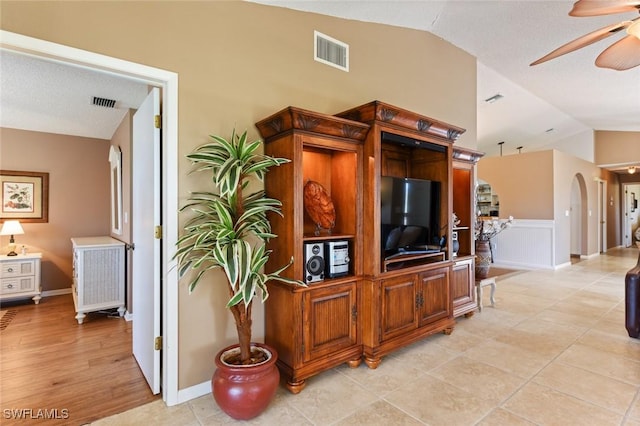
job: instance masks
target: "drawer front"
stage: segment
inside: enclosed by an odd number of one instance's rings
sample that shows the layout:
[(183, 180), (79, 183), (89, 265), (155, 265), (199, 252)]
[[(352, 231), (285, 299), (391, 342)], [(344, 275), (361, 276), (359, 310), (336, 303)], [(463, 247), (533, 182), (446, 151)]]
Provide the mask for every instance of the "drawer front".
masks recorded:
[(28, 277), (22, 277), (6, 279), (1, 279), (1, 285), (0, 290), (1, 294), (8, 294), (35, 291), (35, 280), (33, 276)]
[(0, 278), (7, 278), (32, 275), (35, 275), (35, 260), (24, 260), (22, 261), (8, 262), (4, 262), (0, 264)]

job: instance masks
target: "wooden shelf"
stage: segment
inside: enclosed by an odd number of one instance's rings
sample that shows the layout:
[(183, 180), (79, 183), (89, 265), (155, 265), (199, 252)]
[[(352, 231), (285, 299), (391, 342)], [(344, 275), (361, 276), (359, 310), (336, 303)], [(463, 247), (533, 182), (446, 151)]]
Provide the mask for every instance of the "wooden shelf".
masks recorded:
[[(398, 264), (409, 264), (413, 265), (425, 263), (432, 263), (446, 260), (445, 259), (445, 252), (439, 252), (437, 253), (431, 253), (409, 254), (388, 259), (383, 262), (385, 271), (395, 270), (399, 268), (405, 266), (401, 266)], [(398, 266), (394, 269), (393, 265)]]
[(329, 234), (323, 233), (319, 235), (305, 235), (302, 240), (306, 242), (323, 241), (329, 241), (340, 240), (351, 239), (355, 238), (355, 234)]

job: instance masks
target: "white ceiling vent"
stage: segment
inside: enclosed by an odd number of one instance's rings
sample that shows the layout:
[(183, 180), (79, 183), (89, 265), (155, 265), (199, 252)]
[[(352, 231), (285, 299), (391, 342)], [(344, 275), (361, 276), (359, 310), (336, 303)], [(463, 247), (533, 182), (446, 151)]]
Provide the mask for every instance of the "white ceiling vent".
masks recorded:
[(349, 71), (349, 45), (319, 32), (314, 30), (314, 59), (319, 62), (332, 66), (347, 72)]
[(97, 106), (108, 108), (114, 108), (116, 103), (116, 100), (98, 97), (94, 96), (92, 100), (92, 105)]

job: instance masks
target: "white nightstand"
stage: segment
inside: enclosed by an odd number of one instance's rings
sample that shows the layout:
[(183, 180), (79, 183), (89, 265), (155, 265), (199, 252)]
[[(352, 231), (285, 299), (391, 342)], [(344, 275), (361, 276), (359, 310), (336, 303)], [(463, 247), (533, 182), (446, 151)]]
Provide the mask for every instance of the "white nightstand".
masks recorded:
[(0, 300), (6, 300), (32, 297), (35, 304), (38, 304), (41, 298), (41, 278), (40, 269), (42, 253), (29, 253), (29, 254), (13, 256), (0, 255)]

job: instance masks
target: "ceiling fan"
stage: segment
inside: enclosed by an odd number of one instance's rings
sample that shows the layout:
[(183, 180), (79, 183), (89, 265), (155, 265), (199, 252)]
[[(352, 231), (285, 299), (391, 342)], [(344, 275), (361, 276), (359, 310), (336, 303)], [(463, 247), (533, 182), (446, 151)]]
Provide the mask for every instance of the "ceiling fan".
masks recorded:
[[(576, 39), (558, 48), (529, 65), (534, 66), (589, 45), (626, 29), (627, 35), (607, 48), (597, 57), (595, 63), (597, 67), (608, 68), (621, 71), (630, 69), (640, 65), (640, 15), (639, 17), (604, 27)], [(568, 12), (570, 16), (581, 17), (588, 17), (636, 11), (640, 13), (640, 0), (579, 0), (574, 3), (572, 10)]]

